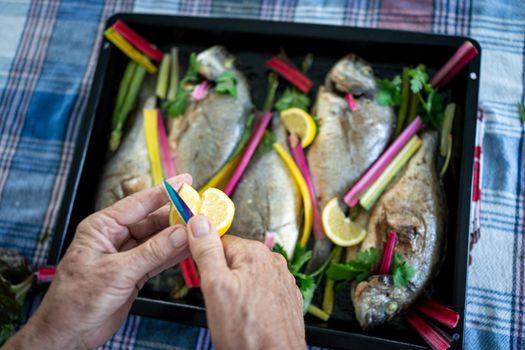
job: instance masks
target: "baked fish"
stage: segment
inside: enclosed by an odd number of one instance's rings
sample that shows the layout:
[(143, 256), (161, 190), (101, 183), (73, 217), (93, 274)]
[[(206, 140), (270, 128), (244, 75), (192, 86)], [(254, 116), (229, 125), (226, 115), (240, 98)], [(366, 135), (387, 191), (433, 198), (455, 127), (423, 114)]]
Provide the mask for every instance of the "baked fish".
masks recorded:
[(200, 74), (210, 81), (215, 81), (224, 71), (230, 71), (234, 73), (236, 80), (237, 96), (233, 97), (226, 94), (218, 94), (211, 90), (207, 97), (200, 101), (191, 102), (184, 114), (174, 119), (170, 129), (169, 141), (177, 171), (191, 174), (193, 178), (193, 186), (198, 189), (207, 183), (222, 167), (230, 158), (241, 139), (246, 119), (252, 108), (249, 88), (246, 78), (235, 67), (232, 56), (222, 46), (215, 46), (200, 53), (196, 58), (201, 65)]
[(436, 171), (437, 132), (424, 132), (422, 136), (422, 145), (404, 169), (378, 201), (372, 212), (368, 226), (368, 233), (360, 248), (364, 250), (374, 246), (381, 251), (391, 230), (397, 232), (398, 244), (395, 250), (415, 269), (415, 274), (407, 287), (395, 288), (390, 275), (374, 275), (354, 286), (352, 296), (357, 320), (364, 330), (387, 322), (400, 312), (408, 308), (428, 286), (440, 263), (444, 247), (446, 211), (444, 195)]
[[(236, 211), (235, 217), (229, 233), (245, 238), (264, 241), (267, 234), (273, 235), (275, 242), (283, 246), (290, 258), (292, 256), (300, 232), (302, 221), (302, 204), (299, 190), (286, 166), (277, 153), (272, 149), (255, 160), (247, 169), (233, 195)], [(278, 119), (274, 117), (272, 128), (278, 142), (286, 149), (286, 131)]]

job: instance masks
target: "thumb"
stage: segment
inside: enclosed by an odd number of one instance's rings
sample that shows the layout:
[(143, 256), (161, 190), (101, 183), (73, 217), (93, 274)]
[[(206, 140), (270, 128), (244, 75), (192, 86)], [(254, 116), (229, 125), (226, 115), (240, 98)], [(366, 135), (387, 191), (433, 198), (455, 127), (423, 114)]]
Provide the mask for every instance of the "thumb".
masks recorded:
[(188, 240), (190, 251), (193, 258), (198, 266), (202, 279), (206, 280), (223, 272), (228, 269), (222, 243), (220, 237), (212, 223), (204, 215), (199, 215), (191, 218), (187, 226), (189, 230)]
[(137, 281), (141, 280), (145, 276), (152, 277), (167, 268), (174, 265), (187, 256), (187, 233), (185, 227), (181, 225), (176, 225), (168, 227), (136, 247), (130, 250), (120, 253), (124, 255), (127, 262), (128, 270), (131, 274), (131, 277)]

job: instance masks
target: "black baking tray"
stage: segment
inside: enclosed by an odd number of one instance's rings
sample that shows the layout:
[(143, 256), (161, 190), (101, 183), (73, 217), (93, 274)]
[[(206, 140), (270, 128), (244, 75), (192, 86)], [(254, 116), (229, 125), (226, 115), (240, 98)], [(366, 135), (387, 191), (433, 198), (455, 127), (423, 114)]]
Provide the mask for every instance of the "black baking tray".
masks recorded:
[[(164, 49), (175, 45), (179, 47), (183, 58), (190, 53), (217, 44), (225, 45), (237, 58), (239, 65), (251, 81), (254, 104), (261, 107), (266, 88), (264, 61), (284, 48), (289, 57), (297, 63), (308, 51), (314, 54), (314, 64), (309, 75), (318, 87), (322, 82), (327, 72), (335, 62), (349, 52), (357, 53), (371, 63), (378, 76), (390, 78), (401, 71), (402, 66), (424, 63), (432, 72), (441, 67), (463, 41), (468, 39), (481, 51), (479, 44), (470, 38), (387, 30), (221, 18), (197, 18), (139, 14), (116, 14), (107, 21), (108, 27), (120, 18), (147, 39)], [(431, 288), (434, 299), (453, 307), (461, 314), (461, 320), (454, 332), (458, 340), (453, 343), (453, 349), (461, 349), (463, 345), (464, 314), (468, 259), (470, 203), (480, 69), (480, 54), (455, 77), (445, 90), (450, 100), (458, 104), (461, 117), (454, 120), (454, 146), (451, 167), (444, 181), (449, 211), (447, 248), (443, 265)], [(48, 262), (55, 265), (63, 255), (73, 236), (78, 223), (93, 211), (94, 195), (106, 156), (114, 99), (127, 59), (117, 48), (104, 41), (101, 47), (97, 67), (86, 110), (80, 126), (71, 167), (57, 222)], [(323, 322), (309, 316), (305, 318), (308, 344), (337, 348), (358, 349), (425, 349), (426, 345), (417, 333), (401, 322), (368, 332), (362, 331), (356, 323), (339, 312), (333, 320)], [(133, 306), (132, 312), (141, 315), (201, 326), (207, 325), (201, 297), (191, 295), (185, 300), (174, 302), (164, 296), (146, 291), (141, 292)]]

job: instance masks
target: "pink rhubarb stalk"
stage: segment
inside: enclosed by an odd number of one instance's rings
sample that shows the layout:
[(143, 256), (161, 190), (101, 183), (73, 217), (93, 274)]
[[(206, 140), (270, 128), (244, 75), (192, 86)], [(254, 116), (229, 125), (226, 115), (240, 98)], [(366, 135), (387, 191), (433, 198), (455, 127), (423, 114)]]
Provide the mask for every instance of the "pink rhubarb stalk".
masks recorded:
[(204, 81), (197, 85), (194, 89), (191, 96), (193, 100), (198, 101), (202, 100), (203, 99), (207, 96), (209, 89), (209, 83), (206, 79)]
[(39, 267), (36, 273), (36, 276), (37, 282), (42, 283), (51, 282), (53, 279), (56, 273), (56, 267), (52, 266), (45, 266), (43, 267)]
[(478, 51), (474, 45), (469, 41), (465, 41), (457, 50), (453, 55), (439, 71), (434, 75), (430, 81), (431, 85), (437, 88), (445, 85), (466, 65), (475, 57), (478, 55)]
[(405, 315), (408, 322), (418, 333), (427, 343), (432, 349), (437, 350), (445, 350), (450, 348), (450, 344), (447, 340), (422, 318), (414, 312), (410, 312)]
[(316, 197), (313, 185), (311, 178), (310, 172), (302, 146), (298, 137), (293, 134), (289, 136), (289, 144), (292, 156), (303, 176), (307, 185), (309, 191), (312, 204), (313, 211), (312, 215), (313, 223), (313, 228), (315, 239), (318, 240), (325, 238), (324, 230), (322, 224), (321, 215), (317, 204)]
[(379, 269), (379, 274), (382, 275), (389, 274), (391, 269), (392, 262), (393, 260), (397, 237), (396, 233), (392, 230), (389, 234), (389, 236), (384, 248), (382, 255), (381, 263)]
[(253, 134), (246, 147), (239, 163), (224, 190), (225, 194), (231, 197), (232, 194), (245, 171), (259, 144), (266, 129), (272, 118), (272, 114), (270, 110), (264, 114), (261, 120), (258, 124)]
[(134, 31), (123, 22), (119, 20), (113, 25), (113, 29), (118, 33), (131, 44), (147, 56), (156, 61), (161, 62), (164, 54), (150, 43)]
[[(168, 139), (160, 109), (157, 109), (158, 132), (159, 148), (162, 164), (166, 178), (170, 178), (176, 175), (175, 169), (172, 158)], [(180, 265), (182, 273), (186, 286), (190, 288), (195, 288), (200, 286), (200, 279), (194, 262), (190, 256), (182, 261)]]
[(460, 316), (457, 312), (445, 306), (428, 299), (424, 299), (416, 305), (416, 309), (430, 318), (450, 328), (455, 328), (459, 322)]
[(304, 93), (308, 93), (313, 86), (313, 82), (309, 78), (294, 67), (276, 56), (266, 61), (266, 67), (270, 68), (286, 79)]
[(414, 135), (420, 130), (423, 125), (421, 118), (417, 116), (400, 135), (367, 171), (353, 187), (348, 191), (344, 197), (344, 201), (349, 207), (353, 207), (358, 203), (359, 197), (368, 187), (370, 187), (411, 138)]
[(350, 93), (346, 93), (345, 98), (351, 111), (354, 112), (357, 110), (357, 104), (352, 94)]

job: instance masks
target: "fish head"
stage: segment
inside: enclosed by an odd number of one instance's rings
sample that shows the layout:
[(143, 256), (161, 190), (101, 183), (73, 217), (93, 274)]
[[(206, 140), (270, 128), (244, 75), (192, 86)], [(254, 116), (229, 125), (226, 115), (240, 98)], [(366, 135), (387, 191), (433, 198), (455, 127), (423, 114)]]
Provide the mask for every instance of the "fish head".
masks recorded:
[(214, 46), (198, 54), (197, 59), (200, 64), (200, 68), (199, 73), (207, 79), (213, 81), (214, 81), (224, 72), (233, 68), (235, 59), (223, 46)]
[(395, 288), (391, 276), (385, 275), (374, 275), (364, 281), (357, 283), (352, 292), (352, 297), (357, 320), (363, 329), (370, 329), (382, 324), (390, 320), (401, 311), (403, 303), (409, 296), (410, 291), (406, 288)]
[(370, 64), (355, 54), (349, 54), (339, 61), (335, 65), (328, 74), (326, 84), (331, 90), (335, 90), (342, 93), (350, 93), (353, 95), (359, 96), (363, 95), (367, 97), (372, 98), (377, 88), (373, 70)]

